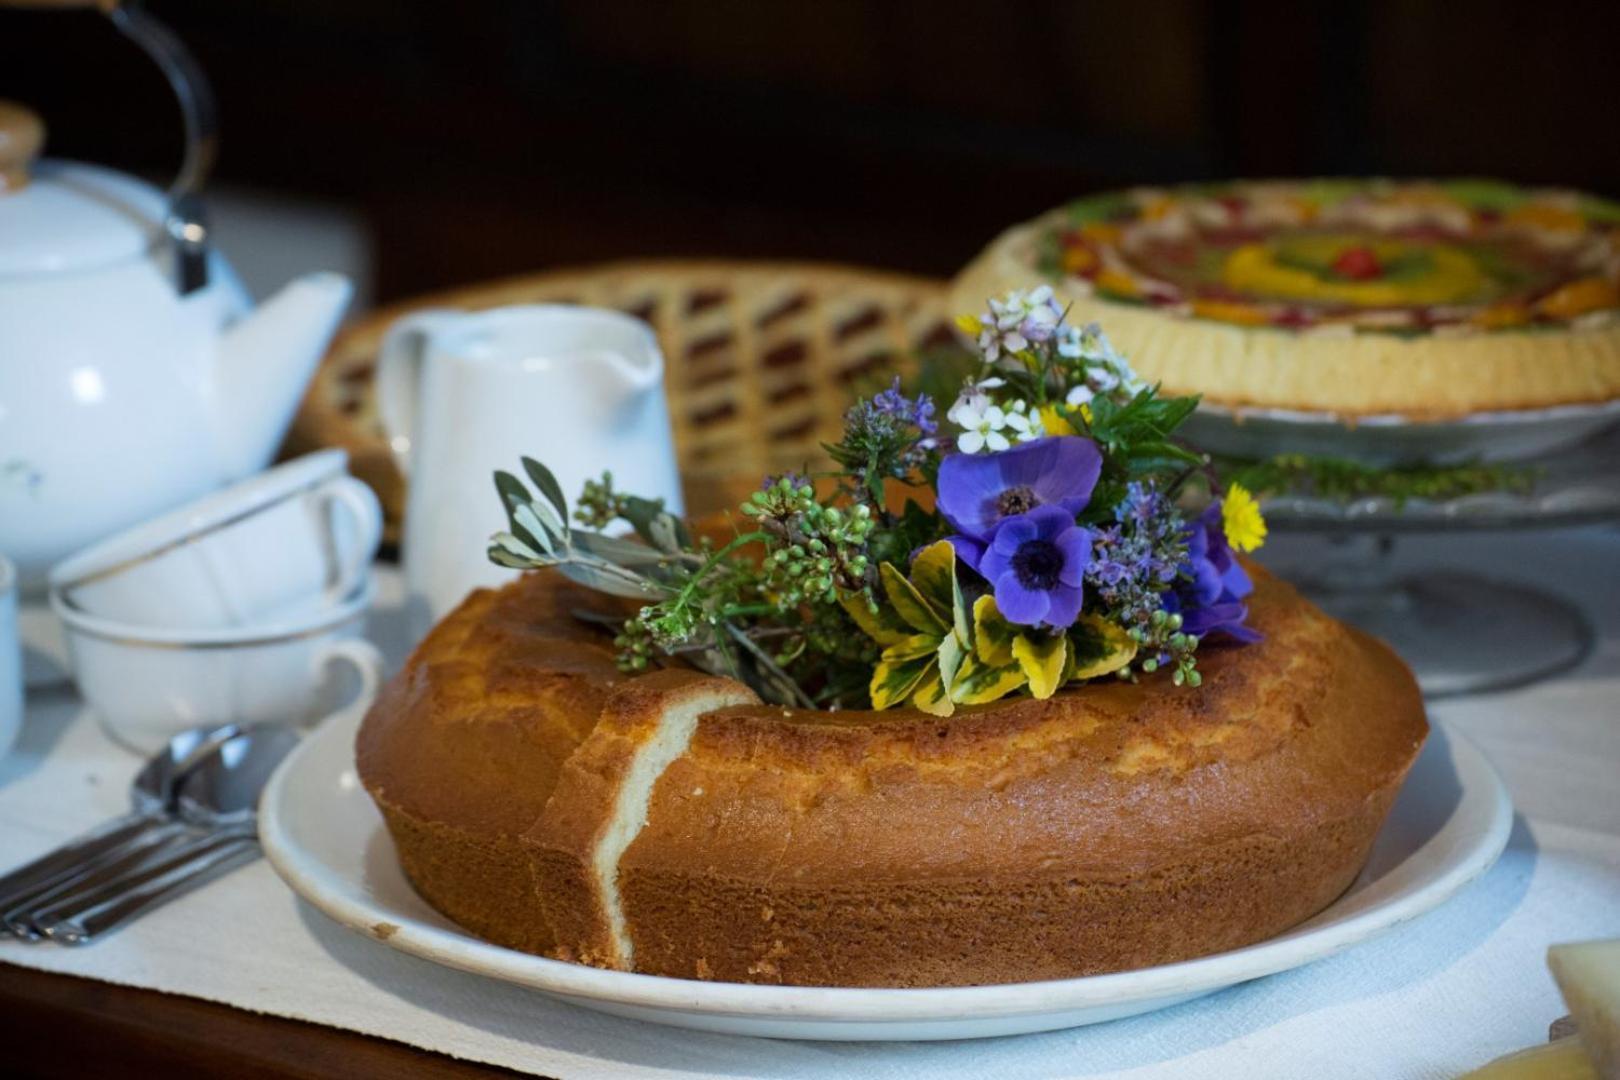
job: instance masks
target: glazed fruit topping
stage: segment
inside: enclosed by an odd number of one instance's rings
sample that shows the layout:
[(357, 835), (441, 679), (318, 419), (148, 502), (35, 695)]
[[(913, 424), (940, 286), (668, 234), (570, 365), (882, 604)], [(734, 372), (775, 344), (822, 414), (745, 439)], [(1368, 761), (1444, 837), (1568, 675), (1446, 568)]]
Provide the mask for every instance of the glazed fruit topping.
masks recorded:
[(1375, 279), (1383, 275), (1384, 268), (1377, 256), (1368, 246), (1357, 245), (1346, 248), (1337, 256), (1332, 264), (1333, 271), (1341, 278), (1358, 281)]

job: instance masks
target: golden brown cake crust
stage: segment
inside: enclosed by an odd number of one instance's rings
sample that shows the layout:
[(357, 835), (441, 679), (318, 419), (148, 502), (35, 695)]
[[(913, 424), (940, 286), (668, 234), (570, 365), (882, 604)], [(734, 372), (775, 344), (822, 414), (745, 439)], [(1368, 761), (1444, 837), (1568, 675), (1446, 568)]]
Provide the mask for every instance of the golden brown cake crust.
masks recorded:
[(737, 682), (685, 669), (668, 669), (628, 679), (610, 692), (593, 732), (566, 761), (545, 811), (522, 838), (534, 870), (534, 885), (557, 942), (556, 954), (565, 959), (609, 967), (623, 967), (612, 939), (608, 917), (598, 896), (591, 862), (612, 818), (620, 789), (639, 750), (656, 735), (667, 709), (685, 704), (711, 702), (715, 705), (757, 703), (757, 696)]
[[(1352, 882), (1427, 730), (1412, 676), (1385, 647), (1329, 619), (1258, 568), (1250, 620), (1266, 637), (1253, 647), (1206, 646), (1201, 689), (1174, 689), (1166, 679), (1087, 685), (1043, 702), (1019, 698), (937, 719), (911, 711), (816, 713), (755, 704), (709, 712), (653, 789), (647, 823), (620, 860), (617, 879), (638, 971), (694, 978), (829, 985), (924, 986), (1058, 978), (1185, 959), (1262, 940), (1320, 911)], [(477, 597), (439, 628), (373, 711), (361, 735), (361, 776), (384, 808), (408, 873), (429, 901), (485, 937), (555, 955), (589, 959), (592, 925), (585, 885), (546, 865), (541, 837), (580, 851), (599, 824), (612, 781), (557, 785), (558, 773), (609, 778), (645, 725), (620, 723), (612, 737), (586, 739), (615, 680), (606, 650), (581, 625), (559, 625), (555, 580), (536, 575), (498, 595)], [(468, 693), (486, 667), (528, 687), (530, 712), (574, 711), (556, 738), (500, 739), (552, 764), (492, 769), (486, 725), (535, 730)], [(499, 894), (538, 851), (545, 902)], [(443, 840), (417, 837), (395, 823), (401, 809), (439, 829)], [(489, 858), (465, 861), (450, 836), (478, 837)], [(582, 744), (596, 747), (566, 768), (560, 762)], [(447, 744), (463, 737), (485, 749), (470, 753)], [(532, 828), (527, 851), (515, 836)], [(490, 861), (511, 857), (499, 876)]]
[(498, 943), (541, 953), (553, 948), (552, 934), (535, 900), (528, 859), (517, 838), (538, 819), (569, 756), (592, 729), (612, 687), (625, 679), (617, 670), (610, 642), (585, 630), (570, 612), (574, 606), (601, 609), (607, 601), (552, 574), (534, 574), (498, 592), (478, 590), (431, 632), (371, 708), (357, 738), (357, 770), (392, 831), (406, 875), (428, 901), (457, 921)]
[(1427, 730), (1418, 693), (1405, 668), (1381, 645), (1332, 622), (1271, 576), (1260, 573), (1250, 621), (1267, 637), (1254, 647), (1209, 647), (1203, 688), (1176, 689), (1164, 679), (1093, 685), (1041, 702), (1027, 699), (961, 711), (947, 722), (916, 713), (789, 714), (780, 709), (732, 709), (703, 718), (689, 751), (659, 782), (647, 828), (627, 853), (620, 872), (640, 970), (688, 977), (841, 985), (905, 986), (1033, 980), (1139, 967), (1236, 947), (1270, 936), (1322, 909), (1352, 881)]

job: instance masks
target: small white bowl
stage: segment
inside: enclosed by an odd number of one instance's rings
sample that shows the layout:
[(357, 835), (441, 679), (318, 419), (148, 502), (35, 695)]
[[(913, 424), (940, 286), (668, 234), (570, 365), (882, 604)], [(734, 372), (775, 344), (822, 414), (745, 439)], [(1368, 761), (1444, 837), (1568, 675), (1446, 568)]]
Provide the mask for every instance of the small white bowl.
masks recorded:
[(13, 744), (20, 730), (23, 710), (23, 686), (21, 668), (21, 654), (18, 630), (18, 588), (16, 567), (4, 556), (0, 554), (0, 757), (4, 756)]
[(66, 630), (75, 681), (83, 698), (96, 710), (108, 735), (121, 744), (140, 753), (154, 753), (175, 733), (202, 724), (277, 722), (305, 724), (342, 706), (329, 667), (340, 660), (358, 674), (358, 690), (348, 696), (362, 705), (373, 697), (385, 673), (382, 655), (360, 636), (375, 590), (369, 574), (349, 597), (335, 606), (287, 620), (239, 628), (186, 630), (128, 625), (85, 613), (53, 589), (49, 599)]
[(51, 568), (49, 586), (80, 612), (150, 628), (208, 628), (243, 627), (331, 608), (349, 596), (367, 573), (381, 536), (382, 514), (371, 488), (346, 474), (347, 455), (339, 449), (308, 454), (101, 541)]

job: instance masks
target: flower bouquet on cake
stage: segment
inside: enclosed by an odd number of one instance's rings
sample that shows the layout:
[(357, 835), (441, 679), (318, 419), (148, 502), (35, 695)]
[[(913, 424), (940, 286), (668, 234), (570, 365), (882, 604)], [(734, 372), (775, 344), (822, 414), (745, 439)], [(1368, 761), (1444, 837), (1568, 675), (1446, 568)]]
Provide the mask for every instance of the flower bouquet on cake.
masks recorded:
[[(667, 658), (743, 680), (766, 700), (806, 708), (887, 708), (904, 703), (938, 716), (1021, 692), (1041, 699), (1084, 680), (1159, 677), (1198, 686), (1197, 652), (1207, 644), (1252, 642), (1245, 601), (1252, 582), (1235, 553), (1256, 549), (1267, 532), (1254, 498), (1238, 484), (1222, 486), (1207, 460), (1174, 439), (1198, 399), (1163, 397), (1139, 378), (1098, 325), (1071, 325), (1048, 287), (989, 301), (986, 312), (958, 320), (978, 344), (977, 367), (941, 420), (934, 400), (893, 386), (853, 404), (840, 441), (826, 447), (835, 469), (767, 477), (725, 530), (693, 528), (653, 501), (615, 490), (610, 474), (585, 486), (572, 514), (552, 474), (538, 461), (522, 462), (530, 484), (504, 471), (495, 478), (510, 526), (491, 540), (490, 558), (513, 569), (552, 567), (596, 591), (641, 602), (636, 613), (580, 613), (613, 624), (622, 667), (635, 672)], [(1201, 513), (1184, 511), (1181, 495), (1192, 481), (1213, 495)], [(627, 523), (634, 538), (604, 531)]]

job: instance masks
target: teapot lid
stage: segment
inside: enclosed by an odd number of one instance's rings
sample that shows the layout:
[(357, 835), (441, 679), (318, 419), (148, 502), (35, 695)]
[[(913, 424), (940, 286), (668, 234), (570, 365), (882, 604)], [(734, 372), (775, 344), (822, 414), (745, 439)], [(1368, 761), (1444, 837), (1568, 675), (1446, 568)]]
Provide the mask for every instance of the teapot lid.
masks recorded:
[(92, 269), (140, 255), (150, 249), (160, 230), (161, 197), (146, 185), (111, 171), (89, 166), (34, 161), (44, 141), (44, 125), (35, 113), (20, 105), (0, 99), (0, 238), (0, 275), (34, 275)]

